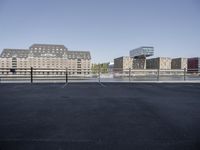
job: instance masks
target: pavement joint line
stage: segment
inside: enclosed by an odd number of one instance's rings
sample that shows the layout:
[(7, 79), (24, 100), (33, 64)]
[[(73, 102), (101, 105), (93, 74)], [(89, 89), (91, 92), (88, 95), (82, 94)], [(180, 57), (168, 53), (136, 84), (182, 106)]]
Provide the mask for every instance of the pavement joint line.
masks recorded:
[(64, 88), (68, 85), (68, 82), (66, 83), (61, 87)]

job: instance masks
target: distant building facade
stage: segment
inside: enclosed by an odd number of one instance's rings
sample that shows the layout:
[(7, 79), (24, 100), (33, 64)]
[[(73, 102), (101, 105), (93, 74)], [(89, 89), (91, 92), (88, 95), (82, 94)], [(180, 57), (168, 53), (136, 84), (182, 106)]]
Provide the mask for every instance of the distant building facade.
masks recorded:
[(200, 57), (196, 57), (192, 58), (188, 58), (187, 64), (188, 62), (187, 66), (189, 66), (187, 68), (188, 72), (195, 73), (200, 73)]
[(132, 69), (146, 69), (146, 57), (153, 56), (154, 52), (154, 47), (147, 46), (144, 46), (137, 48), (130, 51), (129, 54), (132, 59), (133, 57), (133, 62)]
[(144, 46), (142, 47), (141, 47), (134, 49), (130, 51), (130, 57), (135, 58), (145, 58), (151, 56), (155, 55), (154, 54), (154, 47)]
[(171, 58), (165, 57), (160, 57), (156, 58), (148, 59), (146, 61), (146, 68), (149, 69), (171, 69)]
[(173, 58), (171, 61), (171, 69), (182, 69), (186, 68), (187, 70), (187, 58)]
[(133, 59), (133, 62), (132, 69), (146, 69), (146, 59), (144, 58), (136, 58), (138, 59)]
[(0, 57), (0, 68), (14, 68), (19, 69), (28, 68), (32, 67), (38, 69), (64, 69), (68, 68), (69, 75), (70, 74), (89, 74), (91, 70), (91, 56), (89, 51), (70, 51), (63, 45), (38, 44), (33, 44), (33, 45), (28, 48), (30, 49), (4, 49), (1, 54)]
[(119, 69), (119, 71), (128, 70), (130, 68), (132, 68), (133, 64), (133, 58), (132, 58), (128, 56), (125, 56), (121, 57), (114, 59), (114, 71), (118, 71)]

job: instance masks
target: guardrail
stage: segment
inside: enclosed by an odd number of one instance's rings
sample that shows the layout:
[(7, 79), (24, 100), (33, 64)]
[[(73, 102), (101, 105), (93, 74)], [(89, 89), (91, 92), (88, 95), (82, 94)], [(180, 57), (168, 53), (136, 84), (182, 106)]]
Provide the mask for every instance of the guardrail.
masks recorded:
[(65, 82), (65, 83), (77, 81), (88, 82), (122, 82), (145, 81), (189, 81), (191, 80), (200, 81), (200, 72), (199, 72), (195, 69), (189, 69), (191, 70), (183, 69), (167, 69), (163, 70), (159, 69), (123, 69), (119, 68), (109, 69), (103, 69), (101, 68), (88, 70), (68, 69), (69, 68), (64, 69), (52, 68), (34, 68), (30, 67), (32, 68), (0, 68), (0, 81), (3, 82), (27, 82), (31, 83), (36, 82)]

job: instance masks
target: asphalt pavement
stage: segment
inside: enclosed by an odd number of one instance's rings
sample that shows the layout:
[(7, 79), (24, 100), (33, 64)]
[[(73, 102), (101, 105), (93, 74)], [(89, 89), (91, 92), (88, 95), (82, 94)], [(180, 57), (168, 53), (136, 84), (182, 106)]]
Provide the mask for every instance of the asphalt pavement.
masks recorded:
[(22, 84), (2, 84), (0, 86), (0, 150), (71, 150), (134, 150), (200, 150), (200, 83), (189, 83), (80, 83), (58, 84), (35, 84), (26, 83)]

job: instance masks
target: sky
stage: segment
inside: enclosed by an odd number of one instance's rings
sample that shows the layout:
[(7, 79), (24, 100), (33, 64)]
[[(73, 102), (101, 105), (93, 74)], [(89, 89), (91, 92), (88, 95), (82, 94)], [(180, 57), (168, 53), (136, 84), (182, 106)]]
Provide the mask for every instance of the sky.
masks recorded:
[(200, 0), (0, 0), (0, 52), (5, 48), (21, 48), (26, 49), (34, 43), (51, 44), (60, 44), (64, 45), (70, 50), (83, 50), (90, 51), (91, 53), (93, 63), (100, 63), (113, 61), (114, 58), (124, 56), (128, 56), (130, 50), (142, 46), (153, 46), (155, 50), (153, 57), (191, 57), (200, 56)]

